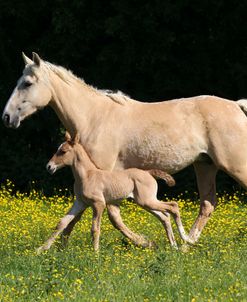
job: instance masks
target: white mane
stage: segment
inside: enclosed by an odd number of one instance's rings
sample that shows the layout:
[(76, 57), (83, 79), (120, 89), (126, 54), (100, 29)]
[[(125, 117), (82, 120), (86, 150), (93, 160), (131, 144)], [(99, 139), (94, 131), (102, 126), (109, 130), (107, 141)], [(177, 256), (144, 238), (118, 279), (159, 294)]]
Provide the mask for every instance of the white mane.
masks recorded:
[(111, 90), (106, 90), (96, 89), (100, 92), (104, 94), (110, 98), (114, 101), (118, 103), (122, 104), (127, 101), (130, 100), (130, 97), (122, 92), (123, 91), (118, 90), (115, 92)]
[(128, 101), (132, 99), (129, 96), (118, 90), (115, 92), (111, 90), (106, 90), (98, 89), (90, 85), (86, 84), (84, 80), (80, 78), (73, 74), (73, 72), (61, 66), (58, 66), (54, 64), (52, 64), (46, 61), (43, 61), (45, 67), (49, 70), (55, 73), (57, 76), (68, 84), (71, 84), (76, 81), (80, 83), (86, 87), (93, 90), (97, 93), (103, 94), (108, 97), (115, 102), (123, 105)]

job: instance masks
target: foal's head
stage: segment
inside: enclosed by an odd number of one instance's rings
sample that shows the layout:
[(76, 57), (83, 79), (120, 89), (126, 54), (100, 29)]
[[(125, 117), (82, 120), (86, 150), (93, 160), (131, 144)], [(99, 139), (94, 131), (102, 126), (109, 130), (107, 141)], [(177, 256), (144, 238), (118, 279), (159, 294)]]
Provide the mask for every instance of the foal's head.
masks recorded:
[(73, 163), (76, 155), (75, 152), (75, 145), (79, 143), (79, 136), (77, 133), (73, 140), (68, 132), (66, 132), (65, 137), (66, 141), (60, 145), (57, 151), (53, 156), (48, 163), (46, 167), (49, 173), (53, 174), (58, 170), (64, 167), (65, 166), (71, 166)]
[(14, 128), (18, 128), (22, 120), (23, 120), (39, 109), (45, 106), (49, 103), (52, 98), (52, 90), (47, 80), (45, 65), (44, 61), (34, 52), (32, 60), (26, 57), (23, 52), (23, 57), (25, 65), (23, 72), (23, 74), (18, 81), (16, 86), (11, 95), (5, 107), (2, 117), (4, 124), (8, 127)]

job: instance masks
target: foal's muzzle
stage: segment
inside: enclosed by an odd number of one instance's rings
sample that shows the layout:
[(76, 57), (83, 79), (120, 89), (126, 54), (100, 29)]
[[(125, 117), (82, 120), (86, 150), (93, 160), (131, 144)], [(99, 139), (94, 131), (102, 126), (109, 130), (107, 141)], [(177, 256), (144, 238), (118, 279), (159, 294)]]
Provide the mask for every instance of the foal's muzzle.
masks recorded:
[(50, 163), (48, 163), (46, 167), (47, 170), (50, 174), (54, 174), (56, 171), (56, 167)]

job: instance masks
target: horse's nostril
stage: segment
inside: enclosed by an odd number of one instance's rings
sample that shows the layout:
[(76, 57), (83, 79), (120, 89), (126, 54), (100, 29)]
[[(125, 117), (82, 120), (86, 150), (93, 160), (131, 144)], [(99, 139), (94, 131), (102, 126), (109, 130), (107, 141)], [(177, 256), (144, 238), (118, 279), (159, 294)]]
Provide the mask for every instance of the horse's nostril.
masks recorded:
[(3, 115), (3, 122), (6, 124), (4, 125), (9, 125), (10, 119), (10, 115), (6, 113)]

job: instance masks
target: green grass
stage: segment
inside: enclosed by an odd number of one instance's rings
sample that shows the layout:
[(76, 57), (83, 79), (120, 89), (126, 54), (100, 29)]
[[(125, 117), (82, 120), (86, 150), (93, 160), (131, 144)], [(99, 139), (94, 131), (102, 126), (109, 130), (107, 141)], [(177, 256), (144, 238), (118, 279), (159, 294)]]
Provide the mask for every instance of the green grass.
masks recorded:
[[(199, 244), (185, 252), (173, 250), (169, 247), (164, 231), (160, 223), (152, 216), (136, 206), (126, 202), (122, 207), (122, 213), (127, 225), (136, 232), (143, 234), (157, 243), (159, 247), (155, 249), (143, 249), (134, 246), (112, 227), (105, 215), (103, 220), (99, 255), (94, 253), (91, 246), (90, 230), (91, 224), (91, 210), (87, 211), (82, 221), (76, 226), (66, 250), (60, 251), (54, 246), (47, 253), (36, 255), (35, 250), (50, 234), (56, 223), (69, 207), (67, 199), (62, 197), (45, 198), (34, 192), (29, 196), (18, 194), (16, 198), (11, 198), (11, 189), (5, 188), (0, 193), (0, 217), (1, 221), (0, 232), (0, 301), (93, 301), (247, 301), (247, 240), (246, 223), (247, 205), (240, 202), (247, 196), (242, 194), (231, 196), (223, 196), (218, 207), (204, 231)], [(198, 204), (178, 198), (183, 220), (188, 231), (198, 211)]]

